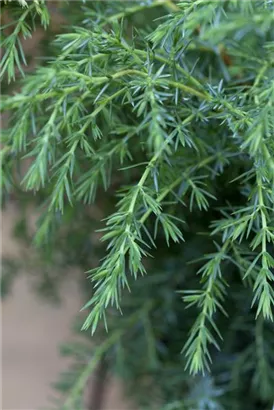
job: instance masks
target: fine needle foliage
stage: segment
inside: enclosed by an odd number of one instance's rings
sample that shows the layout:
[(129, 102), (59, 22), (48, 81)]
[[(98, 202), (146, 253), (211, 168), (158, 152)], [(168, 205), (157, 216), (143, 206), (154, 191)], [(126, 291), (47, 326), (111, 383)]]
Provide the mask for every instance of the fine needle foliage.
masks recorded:
[[(82, 392), (90, 375), (101, 360), (105, 360), (112, 371), (124, 379), (124, 385), (137, 408), (171, 410), (271, 409), (274, 401), (274, 130), (274, 2), (270, 0), (195, 0), (178, 2), (157, 0), (140, 2), (104, 1), (79, 3), (74, 25), (66, 26), (52, 44), (52, 55), (21, 83), (20, 92), (2, 96), (2, 110), (9, 113), (9, 126), (4, 130), (1, 155), (3, 167), (2, 183), (3, 203), (7, 203), (10, 193), (17, 192), (22, 197), (35, 200), (41, 211), (34, 243), (54, 256), (62, 248), (62, 261), (89, 269), (84, 291), (88, 300), (83, 309), (86, 315), (82, 328), (89, 343), (92, 334), (92, 346), (68, 350), (75, 354), (78, 363), (59, 387), (68, 395), (62, 409), (83, 409)], [(20, 16), (12, 32), (5, 39), (1, 75), (11, 81), (15, 76), (15, 65), (23, 72), (24, 55), (19, 37), (30, 35), (31, 29), (25, 18), (38, 14), (45, 28), (49, 21), (46, 4), (38, 1), (16, 9)], [(89, 215), (99, 208), (103, 215), (95, 242), (89, 238), (99, 224)], [(30, 160), (25, 173), (21, 165), (25, 157)], [(94, 267), (94, 260), (99, 254), (100, 261)], [(104, 246), (98, 247), (98, 234)], [(64, 6), (64, 16), (70, 10)]]

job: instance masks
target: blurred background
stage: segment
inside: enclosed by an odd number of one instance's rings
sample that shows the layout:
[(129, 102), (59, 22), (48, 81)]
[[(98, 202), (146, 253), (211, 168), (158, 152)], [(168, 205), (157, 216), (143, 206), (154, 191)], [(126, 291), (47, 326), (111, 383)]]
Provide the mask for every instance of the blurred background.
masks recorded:
[[(61, 300), (55, 303), (39, 296), (35, 288), (36, 281), (34, 276), (19, 268), (16, 272), (12, 286), (6, 296), (1, 300), (2, 320), (2, 410), (37, 410), (50, 408), (55, 392), (52, 385), (59, 378), (59, 374), (68, 368), (70, 359), (61, 356), (59, 352), (60, 345), (68, 341), (75, 339), (75, 335), (71, 329), (71, 325), (77, 312), (81, 309), (83, 302), (75, 277), (83, 273), (72, 270), (70, 274), (70, 279), (64, 282), (59, 290)], [(2, 214), (1, 228), (2, 240), (2, 259), (22, 264), (22, 257), (28, 258), (27, 248), (13, 236), (14, 226), (20, 215), (20, 211), (14, 202), (10, 202)], [(107, 379), (107, 386), (103, 386), (104, 390), (104, 395), (101, 408), (95, 410), (125, 410), (131, 407), (124, 401), (121, 387), (116, 380)], [(96, 395), (101, 392), (95, 391), (99, 388), (95, 380), (91, 380), (85, 392), (87, 409), (91, 408)], [(39, 267), (35, 275), (39, 277)]]

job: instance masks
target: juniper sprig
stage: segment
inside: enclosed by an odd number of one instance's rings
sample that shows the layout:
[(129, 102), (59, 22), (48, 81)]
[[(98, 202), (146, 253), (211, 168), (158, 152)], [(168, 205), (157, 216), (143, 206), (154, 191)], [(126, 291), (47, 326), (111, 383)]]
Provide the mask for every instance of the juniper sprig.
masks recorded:
[[(131, 388), (138, 379), (138, 389), (131, 392), (142, 406), (151, 406), (157, 402), (163, 409), (240, 409), (249, 393), (249, 409), (267, 409), (274, 399), (271, 389), (274, 379), (272, 331), (274, 306), (274, 67), (274, 1), (198, 0), (177, 2), (163, 1), (131, 2), (85, 2), (78, 23), (57, 36), (53, 44), (56, 56), (24, 78), (20, 92), (2, 97), (2, 109), (9, 112), (10, 122), (3, 134), (2, 162), (4, 195), (20, 184), (20, 189), (37, 195), (44, 211), (36, 236), (37, 245), (49, 242), (61, 235), (61, 228), (67, 226), (68, 214), (79, 224), (86, 211), (103, 200), (105, 218), (98, 230), (107, 249), (100, 263), (89, 271), (90, 297), (84, 308), (90, 310), (81, 329), (100, 332), (102, 319), (108, 329), (109, 338), (94, 357), (108, 356), (112, 366), (126, 378), (126, 384)], [(26, 13), (40, 13), (44, 26), (47, 22), (45, 3), (35, 2), (21, 12), (21, 16), (13, 32), (3, 43), (6, 50), (0, 75), (7, 73), (9, 81), (14, 78), (14, 62), (22, 70), (18, 52), (22, 47), (17, 34), (29, 35), (30, 30), (25, 24)], [(27, 172), (13, 177), (15, 169), (27, 157), (32, 159)], [(79, 391), (77, 381), (69, 401), (71, 407)], [(85, 256), (94, 251), (79, 240)], [(132, 314), (137, 325), (128, 324)], [(147, 396), (148, 388), (155, 393)]]

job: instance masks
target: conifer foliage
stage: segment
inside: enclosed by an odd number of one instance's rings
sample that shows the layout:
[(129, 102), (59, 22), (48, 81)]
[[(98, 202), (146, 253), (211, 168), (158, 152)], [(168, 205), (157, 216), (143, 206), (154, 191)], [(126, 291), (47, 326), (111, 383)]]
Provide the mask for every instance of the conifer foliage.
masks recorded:
[[(2, 187), (4, 204), (10, 192), (26, 192), (41, 205), (42, 214), (34, 241), (42, 249), (51, 242), (53, 253), (64, 228), (67, 236), (76, 236), (83, 264), (89, 276), (85, 291), (89, 298), (84, 308), (87, 315), (82, 328), (95, 344), (92, 353), (84, 348), (75, 355), (79, 361), (69, 382), (61, 384), (68, 394), (64, 409), (81, 409), (83, 385), (101, 359), (106, 360), (110, 369), (121, 376), (137, 408), (171, 410), (271, 409), (274, 401), (274, 67), (274, 2), (270, 0), (192, 0), (175, 3), (169, 0), (127, 2), (117, 1), (79, 3), (74, 20), (52, 43), (52, 54), (30, 75), (25, 75), (20, 92), (2, 97), (2, 110), (10, 113), (10, 124), (3, 133), (2, 162), (3, 166)], [(46, 28), (50, 21), (46, 3), (37, 1), (26, 4), (4, 6), (21, 15), (3, 42), (5, 52), (1, 65), (1, 77), (10, 81), (24, 72), (25, 59), (20, 37), (32, 35), (37, 19)], [(98, 203), (106, 216), (99, 229), (103, 246), (94, 248), (88, 240), (95, 224), (85, 214)], [(63, 248), (63, 259), (68, 260), (75, 244), (68, 240)], [(25, 174), (20, 173), (20, 164), (25, 157), (31, 158), (31, 164)], [(94, 252), (103, 256), (97, 267), (87, 265)]]

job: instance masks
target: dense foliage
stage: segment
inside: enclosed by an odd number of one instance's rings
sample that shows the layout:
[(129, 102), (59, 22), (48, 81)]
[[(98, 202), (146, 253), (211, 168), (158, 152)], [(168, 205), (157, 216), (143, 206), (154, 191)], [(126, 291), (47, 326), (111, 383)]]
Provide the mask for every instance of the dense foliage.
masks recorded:
[[(156, 0), (140, 2), (86, 2), (78, 11), (73, 25), (67, 26), (52, 44), (52, 56), (23, 81), (20, 93), (2, 98), (2, 110), (10, 112), (10, 122), (3, 134), (2, 165), (3, 201), (7, 203), (10, 192), (16, 192), (20, 199), (33, 194), (42, 211), (34, 241), (56, 261), (56, 250), (62, 254), (60, 265), (75, 264), (91, 270), (84, 288), (90, 299), (85, 306), (86, 318), (82, 330), (92, 330), (94, 345), (90, 359), (91, 346), (72, 349), (79, 363), (61, 387), (69, 392), (64, 408), (82, 408), (81, 393), (87, 378), (102, 358), (113, 371), (120, 375), (138, 408), (170, 410), (271, 409), (274, 399), (274, 339), (273, 335), (274, 295), (274, 190), (274, 2), (270, 0), (195, 0), (178, 3)], [(47, 26), (49, 17), (45, 3), (34, 2), (26, 8), (15, 7), (21, 14), (13, 32), (4, 39), (5, 54), (1, 66), (1, 75), (10, 81), (15, 77), (16, 65), (23, 74), (25, 59), (19, 36), (28, 36), (35, 27), (25, 19), (30, 16)], [(90, 236), (98, 224), (95, 211), (99, 208), (104, 218), (99, 230), (105, 248)], [(22, 158), (31, 157), (31, 163), (25, 175), (21, 170)], [(104, 258), (94, 267), (94, 255)]]

